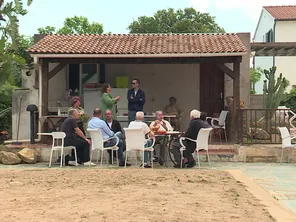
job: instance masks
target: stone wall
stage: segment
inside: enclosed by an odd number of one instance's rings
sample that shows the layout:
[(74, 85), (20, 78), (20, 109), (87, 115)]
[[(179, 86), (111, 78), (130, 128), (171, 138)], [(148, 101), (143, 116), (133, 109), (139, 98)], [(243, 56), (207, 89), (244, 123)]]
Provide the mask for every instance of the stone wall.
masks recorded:
[(250, 95), (250, 106), (247, 108), (256, 109), (263, 109), (263, 95), (261, 94), (253, 94), (255, 95)]

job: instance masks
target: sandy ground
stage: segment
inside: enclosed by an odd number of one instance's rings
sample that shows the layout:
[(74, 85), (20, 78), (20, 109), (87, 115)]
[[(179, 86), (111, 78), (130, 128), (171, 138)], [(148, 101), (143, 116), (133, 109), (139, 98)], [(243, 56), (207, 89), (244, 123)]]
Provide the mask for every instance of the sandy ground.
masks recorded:
[(166, 221), (217, 221), (257, 222), (274, 221), (263, 205), (250, 194), (242, 184), (236, 180), (227, 172), (211, 170), (178, 170), (124, 169), (77, 169), (66, 169), (0, 169), (0, 218), (0, 222), (13, 221), (40, 221), (44, 222), (51, 221), (94, 221), (98, 222), (105, 221), (155, 221), (159, 222)]

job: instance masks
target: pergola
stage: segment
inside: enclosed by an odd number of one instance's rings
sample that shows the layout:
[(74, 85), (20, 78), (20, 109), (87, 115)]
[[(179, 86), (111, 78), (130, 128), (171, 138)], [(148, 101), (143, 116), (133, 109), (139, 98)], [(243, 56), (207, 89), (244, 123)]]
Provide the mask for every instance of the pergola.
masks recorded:
[[(237, 34), (140, 34), (136, 35), (49, 35), (44, 37), (28, 50), (35, 59), (35, 63), (39, 64), (39, 91), (41, 113), (42, 117), (48, 115), (48, 98), (49, 80), (60, 71), (68, 64), (72, 64), (93, 63), (100, 64), (100, 71), (105, 72), (104, 68), (105, 64), (181, 64), (208, 63), (216, 66), (226, 74), (233, 79), (233, 85), (234, 107), (239, 108), (240, 100), (240, 65), (242, 61), (242, 56), (248, 54), (247, 49), (239, 38)], [(56, 67), (49, 71), (49, 63), (57, 63)], [(229, 68), (224, 64), (233, 64), (233, 69)], [(235, 126), (235, 118), (232, 121)]]
[(296, 56), (296, 42), (255, 42), (251, 43), (251, 50), (254, 54), (255, 52), (254, 56)]

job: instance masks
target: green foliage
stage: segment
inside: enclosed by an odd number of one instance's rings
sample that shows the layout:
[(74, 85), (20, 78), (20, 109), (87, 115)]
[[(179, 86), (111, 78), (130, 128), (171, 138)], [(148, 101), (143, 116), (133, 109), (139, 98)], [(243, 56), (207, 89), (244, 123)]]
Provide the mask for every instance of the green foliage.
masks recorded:
[(51, 26), (47, 26), (43, 28), (39, 28), (37, 29), (39, 34), (52, 34), (56, 33), (56, 28)]
[(281, 101), (280, 105), (285, 106), (289, 108), (294, 112), (296, 112), (296, 88), (292, 88), (294, 89), (291, 89), (290, 93), (285, 96), (284, 100)]
[(264, 73), (263, 69), (259, 67), (255, 67), (257, 68), (251, 68), (250, 71), (250, 83), (251, 87), (250, 88), (250, 92), (251, 94), (255, 94), (256, 93), (255, 89), (255, 85), (259, 80), (260, 82), (261, 77)]
[(284, 99), (285, 95), (285, 91), (289, 84), (289, 81), (284, 77), (282, 77), (282, 72), (276, 80), (275, 74), (276, 72), (276, 67), (273, 67), (268, 70), (264, 70), (264, 73), (267, 80), (264, 81), (263, 93), (264, 99), (264, 108), (268, 109), (277, 108), (282, 100)]
[[(12, 75), (14, 67), (26, 67), (26, 62), (25, 53), (24, 49), (21, 49), (20, 44), (21, 43), (19, 33), (19, 25), (18, 16), (22, 16), (27, 14), (27, 10), (23, 6), (23, 0), (16, 0), (10, 1), (4, 4), (4, 0), (0, 0), (0, 21), (1, 19), (0, 28), (0, 65), (1, 63), (0, 70), (0, 129), (4, 129), (10, 132), (11, 126), (11, 107), (12, 93), (15, 88), (14, 76)], [(33, 0), (28, 0), (27, 5), (31, 4)]]
[(39, 28), (38, 31), (41, 34), (56, 34), (54, 33), (61, 34), (102, 34), (103, 32), (103, 25), (99, 23), (95, 22), (90, 23), (86, 17), (80, 16), (75, 16), (71, 18), (66, 18), (64, 22), (64, 26), (58, 30), (54, 27), (50, 26), (47, 26), (43, 28)]
[(215, 17), (211, 16), (207, 13), (201, 13), (197, 11), (193, 8), (186, 8), (183, 10), (180, 9), (176, 11), (172, 8), (165, 10), (160, 10), (155, 13), (154, 16), (140, 16), (137, 20), (132, 22), (128, 27), (129, 33), (222, 33), (226, 31), (222, 28), (215, 22)]
[(7, 82), (6, 80), (6, 83), (0, 87), (0, 130), (5, 130), (9, 132), (11, 131), (11, 121), (12, 121), (11, 117), (12, 97), (13, 90), (17, 87), (14, 86), (14, 81), (12, 77), (11, 76)]
[[(29, 53), (25, 51), (33, 45), (33, 38), (31, 37), (27, 37), (23, 35), (21, 35), (19, 39), (19, 43), (18, 50), (16, 51), (13, 49), (11, 44), (9, 42), (7, 45), (5, 50), (7, 53), (14, 54), (24, 59), (25, 60), (25, 64), (29, 67), (31, 67), (33, 63), (33, 60)], [(14, 62), (13, 65), (11, 72), (11, 73), (14, 77), (15, 82), (16, 86), (21, 87), (21, 76), (22, 68), (24, 68), (24, 66), (25, 65)]]
[(5, 44), (6, 40), (3, 36), (0, 40), (0, 59), (1, 63), (0, 72), (0, 86), (1, 86), (6, 83), (6, 82), (11, 75), (14, 63), (15, 64), (17, 64), (21, 66), (21, 67), (25, 67), (26, 63), (25, 59), (15, 54), (11, 53), (6, 53), (5, 50)]

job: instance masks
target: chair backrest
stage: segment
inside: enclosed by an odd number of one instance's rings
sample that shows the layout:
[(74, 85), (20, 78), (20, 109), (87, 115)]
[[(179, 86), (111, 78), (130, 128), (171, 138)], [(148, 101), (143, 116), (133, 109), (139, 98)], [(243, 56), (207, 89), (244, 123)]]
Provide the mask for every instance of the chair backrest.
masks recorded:
[[(52, 140), (53, 138), (52, 147), (54, 147), (59, 146), (64, 147), (64, 139), (66, 136), (67, 135), (63, 132), (54, 132), (50, 133), (52, 134)], [(61, 142), (61, 143), (58, 142), (62, 141)]]
[(282, 141), (282, 147), (291, 146), (291, 137), (289, 131), (287, 127), (278, 127), (279, 130), (281, 135)]
[(229, 111), (226, 111), (222, 110), (219, 116), (219, 124), (220, 126), (224, 126), (225, 124), (226, 119), (228, 112)]
[(145, 145), (145, 136), (142, 128), (124, 128), (125, 135), (126, 141), (126, 150), (132, 150), (143, 149)]
[(87, 132), (89, 132), (91, 139), (91, 146), (92, 150), (97, 149), (101, 149), (101, 151), (104, 147), (104, 141), (103, 136), (100, 129), (89, 129), (88, 127)]
[(203, 150), (208, 150), (208, 146), (209, 136), (212, 129), (213, 128), (201, 128), (199, 132), (197, 138), (197, 146), (198, 150), (205, 149)]

